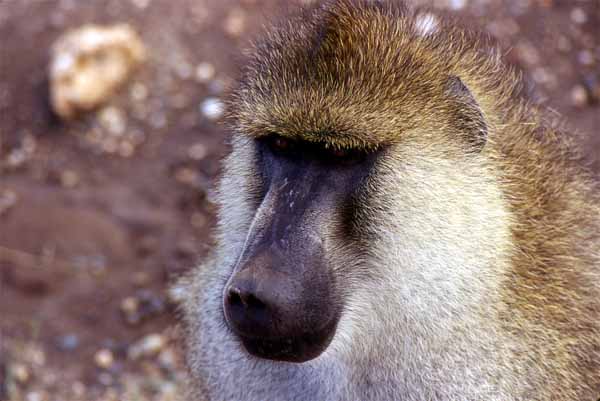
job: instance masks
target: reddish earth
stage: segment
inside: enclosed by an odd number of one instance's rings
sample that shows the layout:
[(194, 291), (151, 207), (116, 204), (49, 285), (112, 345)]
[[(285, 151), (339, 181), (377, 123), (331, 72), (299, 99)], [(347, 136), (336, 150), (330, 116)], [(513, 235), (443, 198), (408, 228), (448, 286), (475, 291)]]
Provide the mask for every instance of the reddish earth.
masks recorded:
[[(203, 115), (200, 106), (207, 97), (220, 98), (236, 74), (236, 63), (248, 38), (285, 3), (276, 1), (128, 0), (93, 1), (57, 0), (29, 1), (7, 0), (0, 4), (0, 400), (131, 399), (176, 399), (181, 396), (172, 388), (181, 382), (181, 358), (173, 330), (174, 314), (165, 292), (169, 279), (203, 260), (211, 246), (210, 231), (214, 218), (211, 190), (225, 146), (226, 130), (220, 123)], [(525, 70), (525, 81), (535, 97), (564, 116), (576, 134), (596, 172), (600, 172), (600, 34), (600, 3), (593, 1), (539, 0), (483, 1), (433, 1), (443, 12), (454, 12), (488, 30), (506, 46), (508, 60)], [(111, 130), (94, 111), (71, 123), (60, 122), (49, 110), (47, 70), (50, 44), (64, 31), (87, 22), (110, 23), (127, 21), (139, 32), (152, 56), (110, 103), (123, 117), (127, 132), (111, 140)], [(130, 348), (145, 335), (161, 334), (168, 344), (142, 358), (131, 358)], [(215, 69), (214, 77), (196, 77), (196, 67), (202, 62), (209, 62)], [(127, 316), (122, 310), (132, 298), (142, 305)], [(112, 362), (97, 356), (99, 349), (111, 352)], [(123, 149), (114, 143), (134, 143)]]

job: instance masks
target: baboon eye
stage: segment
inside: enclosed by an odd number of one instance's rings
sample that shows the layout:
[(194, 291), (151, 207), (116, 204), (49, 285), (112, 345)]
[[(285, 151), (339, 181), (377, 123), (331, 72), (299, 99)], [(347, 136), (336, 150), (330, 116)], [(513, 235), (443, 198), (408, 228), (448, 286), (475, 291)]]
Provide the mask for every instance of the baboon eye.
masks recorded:
[(278, 150), (283, 151), (287, 150), (290, 146), (290, 142), (286, 139), (281, 137), (278, 137), (273, 140), (273, 147)]
[(346, 149), (332, 148), (333, 149), (329, 149), (329, 151), (330, 155), (336, 158), (340, 159), (348, 157), (350, 155), (351, 151)]
[(366, 158), (366, 152), (359, 150), (355, 149), (341, 148), (334, 148), (330, 147), (330, 148), (325, 149), (324, 156), (331, 162), (343, 165), (349, 165), (361, 162)]
[(268, 144), (272, 151), (279, 153), (283, 153), (290, 152), (294, 147), (294, 141), (284, 137), (275, 135), (268, 138)]

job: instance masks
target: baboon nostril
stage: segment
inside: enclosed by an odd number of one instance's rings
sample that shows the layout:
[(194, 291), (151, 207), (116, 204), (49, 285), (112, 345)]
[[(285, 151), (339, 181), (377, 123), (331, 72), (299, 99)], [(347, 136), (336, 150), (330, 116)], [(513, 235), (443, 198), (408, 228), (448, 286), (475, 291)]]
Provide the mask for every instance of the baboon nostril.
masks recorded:
[(239, 289), (233, 288), (229, 290), (228, 297), (228, 301), (231, 306), (238, 307), (243, 305), (244, 303), (240, 294), (240, 293)]
[(267, 308), (266, 304), (262, 301), (255, 295), (249, 292), (248, 293), (244, 292), (237, 288), (234, 287), (229, 290), (228, 295), (228, 303), (233, 307), (242, 307), (245, 309), (259, 311), (265, 310)]

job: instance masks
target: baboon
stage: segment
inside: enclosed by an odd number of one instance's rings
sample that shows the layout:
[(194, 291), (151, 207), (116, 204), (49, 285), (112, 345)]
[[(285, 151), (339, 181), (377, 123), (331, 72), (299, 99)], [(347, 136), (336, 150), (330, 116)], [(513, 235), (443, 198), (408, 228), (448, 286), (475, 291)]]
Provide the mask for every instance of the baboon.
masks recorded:
[(233, 137), (218, 192), (217, 246), (210, 261), (181, 280), (174, 290), (183, 305), (188, 364), (194, 389), (191, 399), (232, 400), (498, 400), (596, 401), (600, 395), (600, 202), (592, 177), (581, 165), (579, 154), (558, 123), (521, 93), (518, 75), (502, 61), (495, 44), (450, 20), (394, 1), (338, 0), (306, 6), (256, 42), (230, 102)]

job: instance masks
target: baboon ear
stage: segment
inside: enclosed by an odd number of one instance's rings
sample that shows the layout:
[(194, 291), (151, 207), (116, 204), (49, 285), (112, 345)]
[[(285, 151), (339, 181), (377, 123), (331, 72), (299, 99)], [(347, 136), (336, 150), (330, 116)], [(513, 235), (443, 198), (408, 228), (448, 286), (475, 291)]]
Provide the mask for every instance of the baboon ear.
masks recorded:
[(470, 152), (481, 152), (487, 141), (488, 127), (481, 109), (479, 105), (470, 91), (458, 76), (451, 76), (448, 81), (447, 86), (447, 93), (450, 97), (453, 103), (452, 118), (452, 124), (464, 135), (464, 139), (468, 147)]

